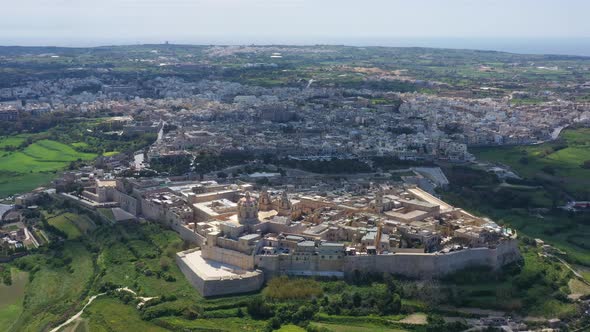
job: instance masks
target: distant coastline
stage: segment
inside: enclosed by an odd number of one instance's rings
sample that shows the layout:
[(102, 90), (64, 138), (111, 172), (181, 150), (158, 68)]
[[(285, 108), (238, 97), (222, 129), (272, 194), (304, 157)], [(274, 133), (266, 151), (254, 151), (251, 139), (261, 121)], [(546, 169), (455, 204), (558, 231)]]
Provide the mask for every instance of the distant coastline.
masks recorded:
[(171, 37), (152, 37), (128, 39), (108, 39), (104, 38), (96, 39), (91, 38), (82, 40), (74, 38), (66, 40), (48, 38), (20, 39), (16, 37), (8, 38), (0, 38), (0, 46), (47, 46), (70, 47), (91, 47), (111, 45), (161, 44), (167, 41), (174, 44), (209, 45), (291, 45), (297, 46), (306, 45), (346, 45), (350, 46), (415, 47), (493, 51), (523, 54), (565, 55), (578, 56), (590, 56), (590, 37), (570, 38), (489, 38), (454, 38), (432, 37), (418, 37), (414, 38), (404, 37), (297, 37), (274, 38), (254, 37), (211, 37), (191, 38), (183, 37), (177, 38)]

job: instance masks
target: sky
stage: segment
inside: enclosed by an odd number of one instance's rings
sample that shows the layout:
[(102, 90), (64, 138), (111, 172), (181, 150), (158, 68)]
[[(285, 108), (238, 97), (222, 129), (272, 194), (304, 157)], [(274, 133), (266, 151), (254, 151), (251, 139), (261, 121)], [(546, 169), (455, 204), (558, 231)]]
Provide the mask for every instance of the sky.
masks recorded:
[(3, 13), (0, 23), (0, 45), (33, 45), (88, 46), (120, 44), (156, 43), (231, 44), (364, 44), (419, 43), (426, 40), (498, 40), (502, 39), (573, 40), (583, 38), (590, 42), (590, 19), (586, 18), (590, 10), (590, 0), (0, 0)]

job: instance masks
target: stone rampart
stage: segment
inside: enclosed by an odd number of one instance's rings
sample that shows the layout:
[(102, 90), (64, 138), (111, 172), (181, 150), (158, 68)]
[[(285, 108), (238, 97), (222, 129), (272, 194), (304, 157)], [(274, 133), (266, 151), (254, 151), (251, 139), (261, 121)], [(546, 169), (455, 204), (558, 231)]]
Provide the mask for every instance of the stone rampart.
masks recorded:
[(237, 273), (232, 275), (216, 276), (211, 276), (199, 270), (199, 267), (191, 264), (186, 255), (199, 251), (195, 249), (189, 250), (177, 253), (176, 257), (176, 261), (179, 267), (191, 285), (198, 290), (201, 295), (206, 297), (251, 292), (259, 290), (262, 286), (264, 282), (264, 273), (258, 270), (241, 273)]

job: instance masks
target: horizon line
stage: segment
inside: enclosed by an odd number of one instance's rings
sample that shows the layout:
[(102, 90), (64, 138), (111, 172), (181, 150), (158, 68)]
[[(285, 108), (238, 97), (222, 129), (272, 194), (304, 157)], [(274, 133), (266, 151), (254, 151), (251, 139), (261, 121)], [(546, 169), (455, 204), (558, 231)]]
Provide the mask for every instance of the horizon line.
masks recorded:
[[(146, 46), (217, 46), (221, 47), (244, 46), (270, 47), (274, 46), (295, 47), (325, 46), (363, 48), (363, 47), (378, 48), (406, 48), (456, 50), (507, 53), (509, 54), (526, 55), (565, 56), (590, 58), (590, 53), (586, 52), (584, 54), (564, 53), (540, 52), (522, 52), (505, 50), (494, 48), (483, 48), (465, 46), (411, 45), (364, 44), (345, 42), (341, 43), (309, 42), (262, 42), (240, 43), (215, 43), (187, 42), (179, 41), (177, 42), (164, 40), (163, 42), (139, 42), (135, 43), (123, 42), (119, 43), (117, 42), (83, 46), (81, 45), (63, 45), (55, 44), (51, 45), (35, 44), (28, 45), (18, 44), (4, 44), (0, 41), (0, 48), (40, 48), (73, 49), (91, 49), (111, 47)], [(529, 40), (554, 40), (570, 41), (575, 40), (590, 39), (590, 37), (571, 37), (567, 38), (553, 37), (541, 38), (543, 37), (433, 37), (391, 37), (392, 41), (396, 40), (394, 39), (407, 41), (414, 40), (419, 40), (423, 41), (428, 40), (463, 40), (467, 41), (482, 40), (502, 40), (506, 41)], [(374, 37), (371, 39), (391, 39), (388, 37)]]

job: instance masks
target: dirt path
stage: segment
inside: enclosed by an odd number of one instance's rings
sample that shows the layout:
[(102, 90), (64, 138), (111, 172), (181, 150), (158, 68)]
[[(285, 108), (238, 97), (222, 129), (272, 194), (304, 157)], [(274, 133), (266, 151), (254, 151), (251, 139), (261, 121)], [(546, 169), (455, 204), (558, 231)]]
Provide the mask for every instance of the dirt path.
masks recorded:
[(83, 313), (87, 306), (89, 306), (97, 297), (107, 294), (105, 293), (101, 293), (91, 297), (84, 307), (77, 313), (69, 319), (57, 327), (51, 330), (50, 332), (56, 332), (58, 331), (62, 328), (70, 324), (80, 317)]
[[(80, 311), (63, 323), (50, 331), (51, 332), (57, 332), (62, 328), (76, 321), (83, 313), (86, 308), (98, 297), (108, 293), (101, 293), (91, 297), (84, 307)], [(127, 287), (115, 289), (119, 292), (124, 291), (133, 294), (135, 298), (141, 300), (137, 306), (138, 310), (142, 306), (148, 301), (155, 297), (142, 297), (138, 296), (136, 292)]]

